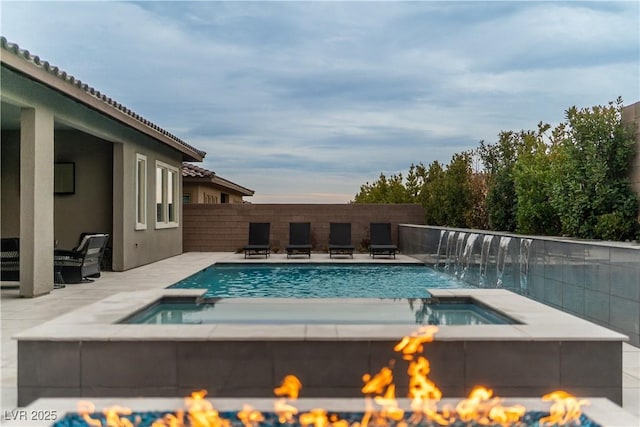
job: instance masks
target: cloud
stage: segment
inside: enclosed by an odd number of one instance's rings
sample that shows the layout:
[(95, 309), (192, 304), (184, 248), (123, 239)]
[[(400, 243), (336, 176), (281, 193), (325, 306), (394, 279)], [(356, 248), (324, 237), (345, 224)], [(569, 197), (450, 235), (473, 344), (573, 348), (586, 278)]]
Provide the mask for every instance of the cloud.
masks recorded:
[(640, 99), (640, 44), (637, 31), (640, 6), (637, 2), (340, 2), (3, 2), (2, 35), (67, 71), (209, 154), (203, 166), (256, 191), (255, 199), (288, 200), (341, 198), (347, 202), (365, 181), (374, 181), (380, 173), (405, 172), (411, 163), (448, 162), (453, 153), (477, 147), (478, 140), (494, 141), (501, 130), (532, 129), (541, 120), (554, 124), (562, 120), (566, 107), (604, 104), (620, 95), (629, 103)]

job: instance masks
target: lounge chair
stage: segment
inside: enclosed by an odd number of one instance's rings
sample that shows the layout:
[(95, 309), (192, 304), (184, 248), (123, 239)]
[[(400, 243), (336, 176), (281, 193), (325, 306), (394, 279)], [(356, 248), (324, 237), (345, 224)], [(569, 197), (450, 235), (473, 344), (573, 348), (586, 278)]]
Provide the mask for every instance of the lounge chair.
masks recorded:
[(109, 234), (87, 234), (83, 238), (78, 246), (72, 250), (54, 250), (54, 266), (61, 276), (65, 283), (79, 283), (92, 281), (89, 277), (100, 277), (100, 262), (104, 253), (109, 238)]
[(351, 243), (351, 223), (330, 223), (329, 249), (330, 259), (335, 255), (348, 255), (353, 258), (354, 247)]
[(286, 247), (287, 257), (288, 258), (292, 255), (306, 255), (310, 258), (312, 246), (310, 240), (310, 223), (289, 223), (289, 243)]
[(392, 243), (391, 234), (391, 223), (370, 223), (370, 238), (369, 253), (374, 259), (376, 254), (381, 255), (393, 256), (394, 260), (397, 249), (397, 246)]
[(19, 238), (2, 238), (0, 245), (0, 280), (5, 281), (19, 281), (20, 264), (19, 251)]
[(264, 255), (267, 259), (270, 254), (270, 241), (269, 237), (270, 233), (270, 223), (249, 223), (249, 233), (248, 244), (243, 247), (245, 260), (247, 256), (256, 255)]

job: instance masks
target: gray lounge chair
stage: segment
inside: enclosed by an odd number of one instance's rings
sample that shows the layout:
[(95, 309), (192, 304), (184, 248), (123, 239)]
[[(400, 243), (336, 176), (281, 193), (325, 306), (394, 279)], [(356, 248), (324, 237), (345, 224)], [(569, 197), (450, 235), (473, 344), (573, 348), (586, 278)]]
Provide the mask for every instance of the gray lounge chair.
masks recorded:
[(391, 237), (391, 223), (370, 223), (370, 240), (369, 253), (374, 259), (376, 254), (381, 255), (386, 255), (395, 259), (395, 255), (397, 250), (397, 246), (393, 244)]
[(249, 223), (249, 233), (248, 244), (243, 247), (245, 260), (248, 256), (257, 255), (264, 255), (267, 259), (270, 254), (270, 223)]
[(306, 255), (310, 258), (312, 246), (310, 239), (310, 223), (290, 223), (289, 232), (289, 244), (286, 246), (287, 258), (293, 255)]
[(84, 236), (79, 246), (71, 250), (54, 250), (54, 266), (64, 281), (64, 283), (79, 283), (92, 281), (89, 277), (100, 277), (100, 264), (109, 238), (109, 234), (89, 234)]
[(330, 259), (335, 255), (348, 255), (353, 258), (354, 247), (351, 243), (351, 223), (330, 223), (329, 249)]

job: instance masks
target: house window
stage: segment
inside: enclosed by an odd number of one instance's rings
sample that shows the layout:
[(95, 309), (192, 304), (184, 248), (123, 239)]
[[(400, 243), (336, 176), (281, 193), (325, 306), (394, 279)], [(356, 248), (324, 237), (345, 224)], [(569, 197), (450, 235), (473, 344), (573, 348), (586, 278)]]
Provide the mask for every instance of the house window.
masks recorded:
[(136, 155), (136, 223), (135, 230), (143, 230), (147, 228), (147, 178), (147, 157), (138, 153)]
[(191, 202), (191, 194), (189, 193), (184, 193), (183, 196), (183, 204), (190, 204)]
[(221, 193), (221, 203), (229, 203), (229, 195), (225, 193)]
[(178, 169), (162, 162), (156, 161), (156, 228), (178, 227), (178, 207), (177, 203), (179, 193), (178, 188), (179, 181), (178, 174)]

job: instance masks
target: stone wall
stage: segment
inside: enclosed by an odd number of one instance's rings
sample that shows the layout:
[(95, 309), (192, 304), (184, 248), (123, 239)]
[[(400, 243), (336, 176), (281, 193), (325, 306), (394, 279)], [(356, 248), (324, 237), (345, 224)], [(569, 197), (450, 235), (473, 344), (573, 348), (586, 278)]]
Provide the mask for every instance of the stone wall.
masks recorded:
[(184, 252), (197, 251), (235, 251), (248, 243), (249, 222), (271, 222), (270, 242), (273, 249), (277, 248), (282, 249), (288, 244), (289, 222), (311, 222), (311, 238), (314, 250), (321, 251), (328, 247), (329, 222), (347, 222), (352, 224), (352, 243), (357, 249), (369, 236), (369, 225), (373, 222), (388, 222), (392, 224), (392, 239), (397, 243), (397, 224), (424, 224), (425, 214), (423, 207), (416, 204), (214, 204), (210, 205), (200, 204), (185, 204), (183, 208), (183, 248)]

